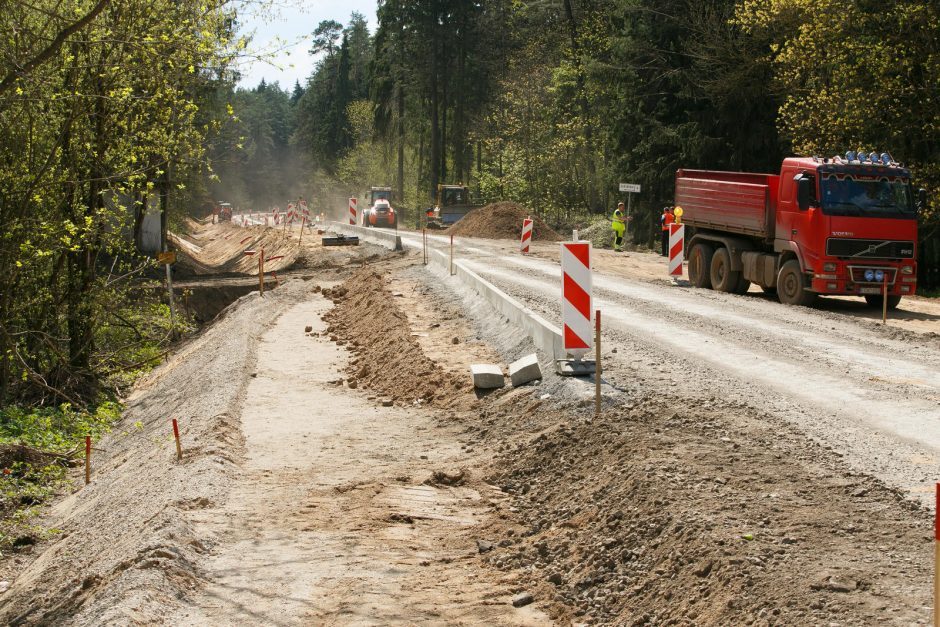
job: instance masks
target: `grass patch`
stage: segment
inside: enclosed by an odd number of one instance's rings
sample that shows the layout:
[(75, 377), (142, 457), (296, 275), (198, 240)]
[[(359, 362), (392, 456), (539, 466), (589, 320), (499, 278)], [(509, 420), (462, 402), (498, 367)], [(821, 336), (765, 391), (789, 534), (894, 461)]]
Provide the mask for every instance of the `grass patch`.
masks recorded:
[(83, 454), (83, 440), (87, 434), (96, 439), (108, 431), (121, 414), (121, 405), (107, 400), (90, 409), (76, 409), (67, 404), (56, 407), (29, 409), (16, 406), (8, 406), (0, 410), (0, 553), (29, 546), (55, 530), (43, 530), (31, 524), (39, 507), (64, 486), (67, 478), (67, 468)]

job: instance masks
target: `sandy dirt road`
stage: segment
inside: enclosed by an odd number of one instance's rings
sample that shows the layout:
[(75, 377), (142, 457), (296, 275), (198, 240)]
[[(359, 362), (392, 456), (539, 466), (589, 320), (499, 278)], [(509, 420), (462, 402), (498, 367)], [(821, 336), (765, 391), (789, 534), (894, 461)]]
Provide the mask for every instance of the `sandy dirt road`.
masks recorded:
[(455, 435), (445, 437), (426, 411), (382, 406), (381, 401), (334, 384), (347, 359), (346, 351), (324, 337), (302, 333), (309, 324), (317, 334), (326, 328), (320, 317), (331, 303), (317, 296), (289, 308), (260, 339), (256, 376), (249, 382), (241, 415), (245, 445), (241, 476), (223, 506), (192, 512), (190, 521), (199, 535), (210, 539), (210, 555), (203, 566), (206, 585), (168, 624), (366, 625), (411, 624), (547, 624), (549, 619), (535, 609), (511, 607), (512, 576), (481, 570), (476, 560), (477, 548), (467, 531), (488, 519), (491, 501), (505, 498), (498, 490), (481, 483), (449, 487), (423, 484), (435, 469), (457, 467), (466, 462)]
[[(932, 502), (933, 483), (940, 474), (940, 307), (927, 300), (911, 300), (921, 312), (911, 312), (907, 319), (916, 323), (916, 330), (894, 323), (885, 328), (868, 319), (840, 313), (840, 303), (817, 309), (787, 307), (756, 293), (740, 297), (649, 278), (657, 263), (664, 272), (660, 256), (638, 253), (620, 257), (609, 251), (595, 252), (595, 306), (605, 312), (605, 346), (620, 348), (610, 359), (609, 370), (624, 372), (659, 372), (664, 385), (691, 398), (718, 398), (735, 400), (778, 415), (844, 455), (851, 468), (872, 474), (927, 505)], [(557, 324), (559, 316), (560, 279), (555, 244), (540, 244), (532, 257), (518, 255), (512, 242), (457, 238), (457, 255), (468, 267)], [(416, 250), (422, 245), (418, 236), (404, 235), (404, 244)], [(445, 236), (431, 236), (435, 247), (447, 244)]]

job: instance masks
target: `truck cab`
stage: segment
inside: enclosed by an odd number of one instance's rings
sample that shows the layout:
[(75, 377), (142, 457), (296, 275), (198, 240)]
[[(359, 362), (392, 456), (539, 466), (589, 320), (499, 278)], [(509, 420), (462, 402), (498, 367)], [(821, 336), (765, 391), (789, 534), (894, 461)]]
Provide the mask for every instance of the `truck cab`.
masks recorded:
[(916, 288), (917, 214), (909, 170), (892, 161), (887, 154), (862, 156), (850, 153), (845, 158), (823, 159), (786, 159), (782, 165), (774, 244), (775, 252), (794, 252), (808, 283), (809, 291), (816, 294), (842, 294), (862, 296), (877, 306), (887, 286), (888, 306), (895, 307), (903, 295), (913, 294)]

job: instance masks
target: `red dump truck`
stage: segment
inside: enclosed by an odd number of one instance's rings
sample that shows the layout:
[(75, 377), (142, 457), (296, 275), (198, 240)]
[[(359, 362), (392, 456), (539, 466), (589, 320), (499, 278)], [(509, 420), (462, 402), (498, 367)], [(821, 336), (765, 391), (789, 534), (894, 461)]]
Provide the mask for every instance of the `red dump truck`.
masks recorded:
[(779, 175), (678, 169), (676, 176), (676, 205), (681, 208), (686, 229), (689, 278), (694, 286), (734, 293), (745, 293), (753, 282), (769, 293), (775, 293), (783, 304), (810, 305), (819, 294), (863, 296), (870, 305), (881, 307), (886, 284), (888, 308), (896, 308), (902, 297), (916, 292), (917, 209), (926, 205), (926, 191), (919, 190), (916, 204), (908, 170), (886, 154), (847, 152), (844, 158), (785, 158)]

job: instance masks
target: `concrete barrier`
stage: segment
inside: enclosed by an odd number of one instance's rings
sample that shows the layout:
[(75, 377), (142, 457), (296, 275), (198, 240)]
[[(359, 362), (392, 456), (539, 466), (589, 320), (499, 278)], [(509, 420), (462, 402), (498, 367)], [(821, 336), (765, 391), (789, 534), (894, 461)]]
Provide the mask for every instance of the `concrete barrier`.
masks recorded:
[[(530, 309), (466, 267), (462, 261), (456, 260), (453, 265), (455, 276), (479, 294), (513, 323), (522, 328), (532, 340), (536, 348), (551, 356), (553, 360), (566, 357), (562, 347), (561, 330)], [(441, 267), (445, 272), (449, 271), (450, 263), (448, 254), (435, 249), (430, 249), (429, 261)]]
[(379, 229), (355, 226), (333, 221), (329, 223), (329, 230), (339, 234), (359, 236), (360, 240), (380, 245), (396, 251), (401, 251), (403, 248), (401, 237), (393, 232), (386, 231)]

